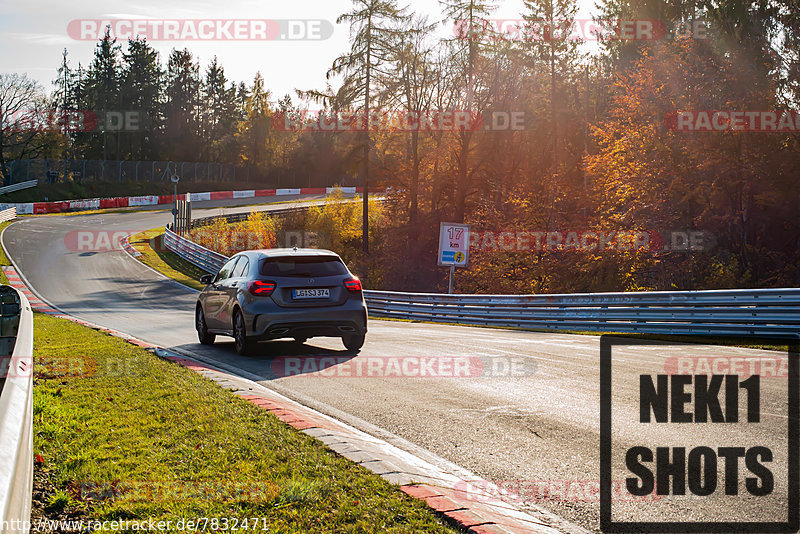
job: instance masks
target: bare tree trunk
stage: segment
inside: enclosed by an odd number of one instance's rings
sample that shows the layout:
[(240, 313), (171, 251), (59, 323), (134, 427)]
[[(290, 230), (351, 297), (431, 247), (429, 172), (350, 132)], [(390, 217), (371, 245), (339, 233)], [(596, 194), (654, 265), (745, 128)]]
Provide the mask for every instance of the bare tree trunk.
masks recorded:
[(419, 135), (418, 131), (412, 129), (411, 136), (411, 147), (413, 163), (410, 190), (410, 198), (409, 221), (412, 223), (416, 221), (418, 209), (419, 182), (420, 176), (420, 164), (418, 151)]
[[(469, 186), (469, 172), (468, 163), (469, 151), (472, 135), (468, 129), (461, 134), (461, 143), (458, 164), (455, 205), (455, 214), (456, 222), (463, 222), (465, 217), (466, 207), (466, 202)], [(471, 4), (469, 13), (468, 44), (467, 89), (467, 111), (471, 116), (473, 107), (474, 89), (474, 65), (476, 52), (474, 38), (474, 15)]]
[(472, 135), (470, 131), (464, 131), (461, 136), (461, 144), (458, 162), (455, 207), (455, 214), (456, 222), (463, 222), (465, 217), (466, 207), (466, 202), (469, 186), (468, 154)]
[(553, 155), (552, 172), (554, 176), (558, 174), (558, 127), (557, 120), (556, 97), (556, 87), (555, 52), (551, 43), (550, 52), (550, 73), (551, 107), (552, 132), (553, 138)]
[(366, 116), (365, 135), (364, 152), (363, 175), (362, 183), (363, 189), (362, 224), (362, 246), (364, 254), (369, 254), (369, 202), (368, 197), (370, 141), (370, 94), (371, 72), (371, 30), (372, 18), (370, 14), (367, 22), (370, 33), (368, 37), (366, 55), (365, 96), (365, 110)]

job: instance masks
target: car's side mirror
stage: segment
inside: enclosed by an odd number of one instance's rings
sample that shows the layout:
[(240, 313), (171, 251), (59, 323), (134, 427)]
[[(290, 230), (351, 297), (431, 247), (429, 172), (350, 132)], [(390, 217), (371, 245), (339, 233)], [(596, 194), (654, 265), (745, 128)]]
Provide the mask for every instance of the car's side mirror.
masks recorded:
[(212, 283), (214, 279), (214, 275), (210, 274), (206, 274), (206, 275), (201, 276), (199, 281), (203, 284), (208, 285)]

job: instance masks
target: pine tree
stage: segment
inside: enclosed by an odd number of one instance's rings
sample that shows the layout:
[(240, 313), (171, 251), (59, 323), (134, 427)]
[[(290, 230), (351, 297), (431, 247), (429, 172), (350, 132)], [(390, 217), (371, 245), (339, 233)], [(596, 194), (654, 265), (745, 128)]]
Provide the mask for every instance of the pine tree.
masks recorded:
[(233, 147), (234, 137), (240, 118), (237, 112), (236, 91), (235, 85), (229, 85), (222, 66), (218, 62), (216, 55), (207, 68), (202, 88), (203, 98), (203, 133), (204, 153), (208, 161), (219, 162), (223, 161)]
[(269, 137), (269, 118), (271, 113), (269, 101), (271, 94), (266, 88), (262, 75), (258, 72), (255, 77), (246, 102), (246, 118), (240, 125), (240, 137), (242, 145), (242, 157), (246, 163), (265, 170), (271, 159), (272, 153), (268, 145)]
[(110, 36), (110, 28), (106, 28), (104, 36), (96, 46), (94, 56), (87, 72), (86, 80), (84, 84), (87, 108), (98, 116), (101, 122), (102, 135), (87, 136), (87, 155), (92, 159), (109, 159), (110, 155), (119, 158), (119, 134), (115, 132), (106, 132), (103, 122), (106, 113), (120, 110), (120, 84), (121, 80), (120, 47)]
[(164, 90), (164, 73), (161, 67), (158, 53), (145, 40), (137, 38), (128, 42), (128, 51), (123, 55), (124, 63), (122, 74), (121, 104), (123, 110), (137, 112), (139, 119), (139, 131), (126, 133), (131, 140), (129, 157), (136, 159), (158, 159), (156, 141), (158, 132), (153, 129), (160, 123), (163, 115), (162, 95)]
[(180, 51), (173, 49), (168, 60), (166, 94), (166, 127), (165, 140), (170, 148), (168, 154), (171, 159), (186, 161), (196, 160), (201, 148), (200, 144), (198, 112), (200, 97), (200, 89), (199, 68), (190, 51), (186, 49)]
[[(363, 100), (362, 111), (368, 119), (372, 108), (372, 98), (375, 90), (373, 79), (375, 72), (380, 70), (391, 56), (392, 37), (396, 31), (391, 28), (403, 17), (403, 11), (397, 7), (395, 0), (353, 0), (354, 10), (339, 17), (336, 23), (349, 23), (351, 30), (351, 52), (337, 58), (328, 72), (328, 76), (344, 75), (343, 87), (348, 87), (347, 99), (351, 105)], [(367, 119), (364, 129), (362, 139), (363, 147), (362, 178), (363, 196), (362, 219), (362, 248), (365, 253), (369, 253), (369, 205), (368, 201), (369, 173), (369, 161), (371, 150), (371, 138)]]

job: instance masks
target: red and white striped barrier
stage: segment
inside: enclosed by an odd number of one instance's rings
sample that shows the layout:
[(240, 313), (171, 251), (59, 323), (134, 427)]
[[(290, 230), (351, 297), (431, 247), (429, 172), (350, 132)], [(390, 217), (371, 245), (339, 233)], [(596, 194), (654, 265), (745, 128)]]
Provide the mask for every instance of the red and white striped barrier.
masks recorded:
[[(20, 203), (0, 203), (0, 211), (15, 207), (18, 214), (42, 214), (115, 208), (163, 205), (174, 204), (175, 195), (152, 195), (150, 196), (122, 197), (98, 199), (87, 199), (52, 202)], [(220, 191), (182, 194), (177, 196), (182, 197), (189, 195), (191, 201), (202, 201), (228, 199), (235, 199), (306, 194), (330, 194), (337, 190), (345, 194), (355, 194), (363, 191), (362, 187), (324, 187), (317, 188), (273, 189), (230, 191)], [(379, 188), (370, 188), (370, 192), (385, 192)]]

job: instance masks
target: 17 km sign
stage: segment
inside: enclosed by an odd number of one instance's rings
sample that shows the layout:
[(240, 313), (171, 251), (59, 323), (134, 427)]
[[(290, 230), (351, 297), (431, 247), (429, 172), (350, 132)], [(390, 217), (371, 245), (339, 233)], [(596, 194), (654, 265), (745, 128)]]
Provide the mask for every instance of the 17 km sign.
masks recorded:
[(444, 266), (467, 267), (469, 256), (470, 232), (470, 225), (453, 223), (446, 223), (442, 222), (440, 226), (438, 261), (438, 266)]

